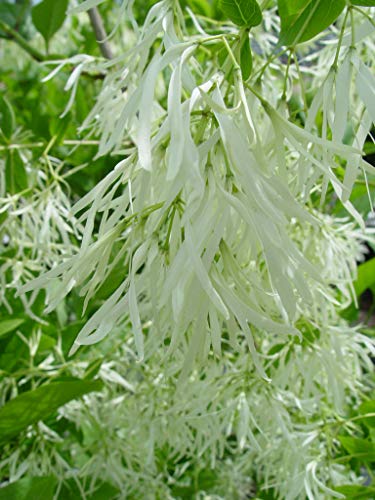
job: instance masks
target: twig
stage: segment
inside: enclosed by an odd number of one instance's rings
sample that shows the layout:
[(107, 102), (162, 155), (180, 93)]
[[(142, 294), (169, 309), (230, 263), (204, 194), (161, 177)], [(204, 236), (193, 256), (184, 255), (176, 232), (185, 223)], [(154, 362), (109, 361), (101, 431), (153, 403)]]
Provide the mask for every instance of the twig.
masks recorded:
[(88, 10), (88, 13), (92, 27), (94, 31), (100, 50), (103, 56), (107, 59), (113, 59), (113, 53), (111, 49), (110, 45), (107, 40), (107, 35), (104, 26), (103, 21), (97, 8), (95, 7)]
[[(36, 61), (41, 62), (57, 60), (63, 59), (64, 57), (58, 54), (52, 54), (46, 55), (42, 53), (36, 49), (23, 37), (15, 30), (7, 24), (0, 20), (0, 30), (4, 32), (6, 36), (0, 36), (0, 38), (14, 42), (18, 45)], [(104, 79), (105, 75), (104, 73), (90, 73), (86, 71), (82, 71), (81, 75), (95, 80), (100, 79), (100, 80)]]
[(18, 44), (22, 48), (33, 58), (37, 61), (42, 62), (52, 58), (51, 56), (47, 56), (40, 52), (29, 44), (29, 42), (24, 38), (16, 31), (11, 27), (2, 21), (0, 19), (0, 28), (7, 36), (11, 40)]
[[(5, 146), (0, 146), (0, 151), (12, 149), (30, 149), (43, 147), (47, 146), (45, 142), (34, 142), (36, 143), (14, 144), (9, 144)], [(87, 146), (95, 146), (99, 145), (99, 141), (95, 140), (64, 140), (61, 145), (66, 145)]]

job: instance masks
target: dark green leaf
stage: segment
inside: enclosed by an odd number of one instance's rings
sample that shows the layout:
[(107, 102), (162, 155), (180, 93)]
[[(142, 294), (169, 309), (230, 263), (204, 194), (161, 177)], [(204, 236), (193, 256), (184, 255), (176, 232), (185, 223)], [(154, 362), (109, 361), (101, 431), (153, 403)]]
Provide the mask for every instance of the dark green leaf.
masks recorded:
[(2, 488), (0, 488), (0, 500), (52, 500), (54, 496), (54, 491), (57, 485), (57, 481), (56, 478), (48, 476), (44, 476), (42, 477), (28, 477), (21, 479)]
[(262, 13), (260, 8), (256, 0), (221, 0), (219, 5), (224, 14), (236, 25), (242, 27), (249, 27), (256, 26), (260, 24), (262, 19)]
[(25, 168), (24, 163), (17, 150), (9, 150), (6, 156), (5, 169), (6, 189), (9, 194), (14, 194), (18, 192), (22, 191), (28, 187), (28, 181), (27, 174)]
[(373, 287), (375, 283), (375, 257), (371, 259), (358, 266), (358, 275), (356, 281), (354, 282), (354, 286), (357, 296), (360, 296), (365, 290)]
[(288, 0), (278, 0), (280, 20), (281, 20), (280, 45), (292, 46), (309, 40), (327, 28), (336, 20), (343, 10), (345, 6), (345, 0), (300, 0), (296, 1)]
[(14, 112), (11, 105), (5, 96), (0, 96), (0, 127), (2, 132), (7, 139), (10, 139), (15, 128), (15, 119)]
[(368, 7), (375, 6), (375, 0), (353, 0), (350, 2), (354, 5), (360, 6), (364, 6)]
[(250, 43), (250, 39), (247, 35), (242, 45), (240, 55), (240, 64), (242, 76), (243, 80), (246, 81), (249, 77), (251, 73), (252, 69), (252, 55)]
[(102, 382), (98, 380), (78, 380), (55, 382), (41, 386), (34, 390), (23, 393), (5, 404), (0, 410), (0, 441), (7, 441), (29, 426), (47, 417), (60, 407), (71, 400), (93, 391), (99, 391), (103, 386)]
[(3, 342), (1, 342), (6, 344), (5, 347), (2, 344), (0, 353), (0, 369), (8, 372), (12, 372), (12, 371), (28, 365), (29, 355), (29, 350), (24, 341), (22, 341), (18, 335), (12, 335), (8, 337), (2, 338)]
[(0, 322), (0, 337), (5, 335), (17, 329), (25, 320), (23, 319), (9, 319)]
[(44, 0), (32, 9), (32, 17), (33, 23), (36, 28), (42, 35), (46, 42), (47, 46), (48, 46), (50, 40), (53, 36), (61, 27), (64, 21), (68, 4), (68, 0)]

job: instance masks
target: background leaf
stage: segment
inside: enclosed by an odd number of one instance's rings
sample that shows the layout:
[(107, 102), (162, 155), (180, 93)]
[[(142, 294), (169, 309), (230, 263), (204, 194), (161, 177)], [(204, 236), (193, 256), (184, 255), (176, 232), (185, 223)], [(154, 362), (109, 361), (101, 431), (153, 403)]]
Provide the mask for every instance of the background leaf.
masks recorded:
[[(99, 487), (93, 494), (88, 497), (91, 500), (111, 500), (118, 497), (119, 491), (109, 483), (102, 483)], [(76, 500), (81, 497), (81, 493), (74, 480), (68, 480), (62, 487), (59, 497), (62, 500)]]
[(23, 190), (28, 187), (28, 179), (24, 163), (17, 150), (9, 150), (6, 156), (5, 167), (5, 171), (6, 185), (8, 193), (14, 194)]
[[(359, 410), (359, 414), (362, 415), (371, 414), (375, 414), (375, 400), (371, 400), (365, 402), (360, 405)], [(371, 417), (364, 417), (363, 422), (367, 427), (375, 427), (375, 416)]]
[(252, 61), (252, 55), (250, 43), (250, 40), (248, 36), (246, 36), (242, 45), (240, 53), (240, 64), (242, 76), (243, 80), (246, 81), (249, 77), (251, 73), (252, 69), (253, 62)]
[(32, 9), (32, 20), (35, 27), (42, 35), (45, 40), (48, 48), (49, 41), (53, 36), (61, 27), (65, 19), (66, 12), (68, 5), (68, 0), (44, 0)]
[(42, 477), (28, 477), (21, 479), (2, 488), (0, 488), (0, 500), (52, 500), (54, 495), (54, 491), (57, 485), (57, 480), (53, 477), (46, 476)]
[(219, 5), (224, 14), (235, 24), (242, 27), (249, 27), (256, 26), (260, 24), (262, 19), (262, 13), (260, 8), (256, 0), (221, 0)]
[(278, 0), (279, 12), (281, 23), (281, 29), (279, 43), (282, 45), (292, 46), (309, 40), (331, 25), (338, 17), (345, 7), (345, 0), (301, 0), (294, 2), (291, 0)]
[(77, 379), (68, 381), (56, 382), (41, 386), (34, 390), (23, 393), (5, 404), (0, 410), (0, 441), (7, 441), (32, 424), (47, 417), (58, 408), (68, 402), (92, 391), (98, 391), (102, 389), (103, 383), (97, 380), (88, 380), (82, 381)]
[(6, 335), (6, 334), (11, 332), (18, 328), (25, 320), (23, 319), (8, 319), (10, 320), (5, 320), (0, 322), (0, 337)]
[(10, 139), (15, 128), (15, 119), (14, 112), (11, 105), (5, 96), (0, 96), (0, 128), (2, 132), (7, 139)]
[(369, 499), (375, 497), (375, 488), (359, 485), (343, 485), (335, 488), (335, 492), (336, 491), (344, 495), (348, 499)]
[(358, 275), (356, 281), (354, 282), (354, 286), (357, 296), (359, 296), (367, 289), (371, 289), (375, 284), (375, 257), (371, 259), (358, 266)]
[(363, 6), (372, 7), (370, 6), (375, 6), (375, 0), (353, 0), (350, 2), (354, 5)]
[(357, 438), (349, 437), (338, 437), (342, 445), (349, 454), (361, 460), (369, 461), (370, 462), (375, 461), (375, 444), (369, 440)]

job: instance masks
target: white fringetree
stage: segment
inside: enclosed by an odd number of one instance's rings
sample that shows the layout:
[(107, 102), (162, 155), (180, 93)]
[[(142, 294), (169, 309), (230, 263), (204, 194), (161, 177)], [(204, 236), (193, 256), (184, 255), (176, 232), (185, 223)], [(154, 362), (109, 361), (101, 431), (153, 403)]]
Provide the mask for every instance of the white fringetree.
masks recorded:
[[(174, 498), (170, 490), (197, 461), (216, 471), (218, 478), (212, 498), (240, 498), (249, 488), (249, 478), (282, 499), (345, 497), (333, 487), (361, 480), (333, 457), (338, 444), (335, 427), (367, 390), (363, 375), (372, 371), (371, 353), (375, 352), (372, 340), (342, 318), (341, 311), (355, 301), (356, 262), (363, 258), (365, 242), (373, 239), (350, 197), (358, 178), (367, 185), (370, 209), (373, 197), (366, 177), (374, 173), (363, 152), (375, 119), (375, 45), (372, 1), (316, 0), (287, 1), (221, 0), (217, 17), (211, 3), (163, 0), (151, 6), (142, 24), (134, 13), (138, 2), (124, 0), (118, 8), (117, 24), (107, 41), (113, 52), (107, 60), (82, 53), (65, 59), (44, 61), (52, 70), (44, 79), (58, 78), (67, 66), (72, 69), (64, 89), (70, 93), (62, 118), (74, 108), (77, 89), (85, 75), (103, 75), (101, 90), (79, 130), (82, 141), (98, 141), (97, 156), (114, 154), (118, 164), (80, 200), (70, 198), (62, 177), (55, 175), (52, 184), (36, 173), (38, 189), (32, 198), (1, 193), (19, 258), (11, 283), (31, 313), (40, 289), (46, 292), (46, 313), (62, 307), (73, 289), (84, 298), (83, 311), (95, 298), (103, 283), (118, 275), (123, 278), (82, 327), (72, 345), (71, 355), (88, 345), (117, 346), (99, 372), (103, 380), (118, 386), (65, 407), (60, 414), (84, 430), (89, 424), (101, 434), (95, 454), (82, 468), (81, 475), (105, 479), (122, 489), (124, 498)], [(106, 1), (88, 0), (72, 5), (68, 15), (75, 16)], [(330, 210), (333, 202), (343, 206), (347, 216), (339, 218)], [(60, 171), (47, 151), (41, 161)], [(30, 469), (44, 467), (36, 457)], [(85, 453), (77, 443), (74, 453)]]

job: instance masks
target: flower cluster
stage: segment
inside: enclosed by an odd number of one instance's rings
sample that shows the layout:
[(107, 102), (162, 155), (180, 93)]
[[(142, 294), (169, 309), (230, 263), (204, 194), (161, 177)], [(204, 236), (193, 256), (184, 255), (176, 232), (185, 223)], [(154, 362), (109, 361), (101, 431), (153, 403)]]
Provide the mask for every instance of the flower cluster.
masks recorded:
[[(255, 476), (285, 499), (342, 497), (326, 485), (345, 481), (345, 468), (331, 462), (333, 434), (331, 428), (351, 397), (356, 400), (363, 370), (370, 367), (371, 341), (341, 319), (337, 311), (352, 301), (356, 261), (363, 253), (363, 220), (349, 200), (356, 177), (373, 169), (362, 158), (362, 148), (374, 120), (373, 93), (375, 82), (363, 56), (372, 45), (359, 29), (348, 47), (344, 24), (341, 45), (328, 42), (319, 60), (315, 53), (305, 55), (288, 74), (290, 63), (275, 55), (272, 11), (264, 16), (271, 35), (260, 26), (253, 32), (258, 51), (272, 62), (263, 67), (255, 59), (252, 77), (244, 79), (237, 55), (243, 33), (228, 24), (212, 35), (208, 21), (201, 20), (190, 11), (188, 19), (176, 0), (163, 0), (151, 8), (142, 28), (130, 17), (137, 39), (124, 53), (99, 67), (108, 71), (96, 103), (81, 128), (100, 139), (98, 156), (113, 152), (124, 156), (114, 169), (70, 209), (58, 186), (59, 205), (56, 209), (56, 193), (37, 197), (45, 218), (29, 225), (35, 206), (14, 208), (14, 214), (23, 216), (22, 231), (32, 226), (38, 235), (38, 246), (29, 234), (19, 242), (22, 253), (28, 238), (32, 259), (41, 247), (52, 267), (19, 288), (20, 295), (46, 289), (47, 311), (53, 311), (75, 287), (88, 305), (105, 281), (122, 272), (123, 280), (83, 326), (72, 347), (72, 354), (83, 345), (115, 342), (123, 334), (123, 344), (99, 372), (109, 386), (106, 392), (63, 407), (62, 416), (82, 430), (86, 445), (96, 450), (82, 468), (81, 477), (102, 478), (123, 489), (125, 497), (138, 491), (169, 495), (184, 475), (178, 460), (184, 457), (186, 469), (200, 459), (204, 467), (218, 468), (228, 483), (218, 485), (216, 494), (225, 497), (238, 474), (239, 488), (246, 488), (247, 475)], [(353, 223), (320, 213), (311, 201), (318, 196), (322, 207), (328, 195), (337, 197), (361, 229)], [(286, 97), (293, 92), (293, 84), (299, 84), (305, 103), (299, 124), (291, 122)], [(73, 90), (67, 110), (72, 104), (79, 75), (92, 60), (78, 55), (72, 62), (78, 64), (65, 87)], [(312, 64), (317, 65), (321, 85), (308, 103), (304, 77), (312, 74)], [(351, 119), (351, 141), (344, 140), (349, 115)], [(46, 474), (51, 472), (51, 464), (38, 464)], [(129, 14), (132, 2), (124, 2), (122, 9)], [(84, 459), (85, 449), (70, 450)], [(73, 236), (80, 244), (70, 251)], [(172, 473), (165, 464), (174, 463)]]

